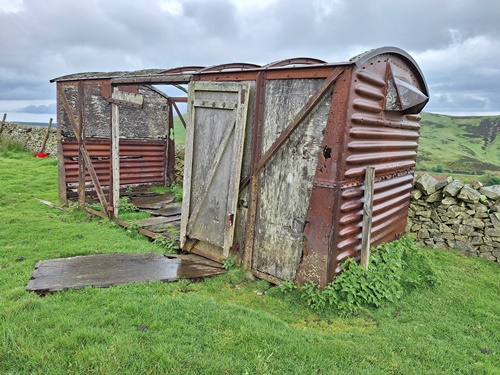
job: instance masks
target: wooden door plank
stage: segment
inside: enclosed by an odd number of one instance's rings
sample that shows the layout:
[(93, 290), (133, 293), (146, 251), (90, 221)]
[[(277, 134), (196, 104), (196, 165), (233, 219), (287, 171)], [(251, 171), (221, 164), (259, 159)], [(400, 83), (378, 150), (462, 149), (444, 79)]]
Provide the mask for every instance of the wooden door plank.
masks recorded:
[(78, 144), (79, 148), (78, 159), (78, 205), (79, 209), (84, 209), (86, 200), (85, 183), (85, 161), (82, 153), (80, 150), (83, 145), (85, 137), (84, 127), (83, 112), (83, 106), (84, 88), (81, 82), (78, 84), (77, 99), (78, 121)]
[[(114, 218), (118, 217), (119, 211), (120, 187), (120, 159), (119, 136), (119, 107), (117, 103), (112, 103), (111, 107), (111, 176), (112, 184), (111, 191), (113, 211), (112, 214)], [(115, 98), (117, 91), (118, 93), (116, 86), (111, 97)]]
[(190, 209), (191, 199), (191, 193), (193, 158), (194, 132), (194, 113), (195, 83), (191, 81), (188, 85), (188, 113), (187, 117), (189, 126), (186, 127), (185, 148), (184, 173), (183, 179), (184, 183), (183, 188), (183, 195), (181, 219), (180, 237), (179, 239), (181, 248), (185, 247), (187, 235), (187, 227)]
[[(193, 210), (192, 214), (188, 217), (190, 222), (196, 222), (201, 208), (209, 192), (216, 170), (220, 164), (220, 162), (229, 142), (230, 139), (236, 124), (235, 120), (231, 126), (227, 127), (222, 139), (221, 143), (218, 149), (211, 166), (206, 175), (208, 176), (208, 180), (197, 192), (201, 196)], [(188, 226), (188, 232), (189, 230), (189, 224)]]
[[(224, 207), (220, 206), (226, 214), (226, 224), (222, 223), (225, 232), (220, 233), (221, 240), (220, 245), (226, 258), (229, 254), (229, 250), (232, 245), (234, 233), (234, 221), (237, 207), (239, 182), (241, 175), (241, 166), (243, 155), (243, 144), (246, 124), (248, 85), (220, 83), (201, 83), (193, 82), (189, 84), (188, 107), (188, 114), (189, 120), (186, 133), (186, 148), (183, 201), (180, 242), (183, 249), (188, 239), (192, 240), (197, 238), (189, 238), (198, 220), (202, 220), (200, 214), (210, 194), (215, 175), (221, 166), (225, 151), (231, 143), (232, 150), (228, 174), (228, 190), (226, 199), (222, 203)], [(236, 110), (232, 125), (226, 127), (214, 157), (204, 174), (207, 178), (203, 180), (203, 186), (193, 186), (194, 177), (194, 167), (194, 138), (197, 132), (195, 125), (197, 120), (196, 109), (201, 107), (216, 110)], [(206, 99), (207, 95), (202, 99), (197, 96), (197, 92), (226, 92), (236, 94), (237, 101), (232, 100)], [(196, 193), (196, 201), (194, 208), (191, 196)], [(200, 152), (207, 152), (202, 150), (196, 150)], [(217, 190), (216, 194), (221, 194)]]
[(364, 193), (363, 214), (362, 230), (361, 249), (361, 258), (360, 263), (363, 268), (367, 270), (369, 266), (370, 256), (370, 250), (371, 234), (372, 224), (373, 202), (374, 187), (375, 175), (375, 167), (367, 167), (365, 175)]
[(246, 125), (246, 121), (248, 106), (249, 85), (241, 85), (238, 95), (238, 103), (235, 127), (236, 130), (234, 138), (231, 171), (231, 180), (229, 186), (227, 212), (226, 225), (226, 229), (224, 237), (223, 255), (227, 258), (233, 242), (235, 226), (234, 225), (236, 218), (237, 204), (239, 196), (239, 185), (241, 174), (244, 146), (244, 140)]

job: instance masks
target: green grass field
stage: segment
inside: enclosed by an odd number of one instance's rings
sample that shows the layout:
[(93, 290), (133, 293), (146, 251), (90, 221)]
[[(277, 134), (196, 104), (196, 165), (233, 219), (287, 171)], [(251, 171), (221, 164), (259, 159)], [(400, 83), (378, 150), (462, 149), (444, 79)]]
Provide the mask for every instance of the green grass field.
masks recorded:
[(421, 131), (417, 161), (418, 168), (430, 170), (440, 164), (447, 173), (460, 174), (481, 174), (485, 173), (500, 175), (500, 116), (472, 117), (454, 117), (432, 114), (423, 112), (421, 123)]
[[(174, 136), (175, 142), (177, 146), (182, 146), (182, 148), (185, 144), (186, 129), (184, 127), (179, 117), (175, 115), (174, 120)], [(187, 115), (184, 115), (185, 120), (186, 119)]]
[(103, 289), (89, 288), (59, 292), (41, 297), (25, 290), (36, 262), (45, 259), (114, 252), (162, 252), (162, 248), (142, 237), (129, 234), (109, 221), (90, 217), (79, 211), (62, 212), (40, 203), (36, 197), (57, 203), (57, 161), (50, 159), (36, 159), (29, 153), (16, 149), (0, 149), (0, 374), (365, 374), (500, 374), (500, 296), (499, 264), (477, 258), (468, 258), (452, 252), (426, 250), (443, 281), (435, 288), (416, 291), (378, 309), (366, 309), (354, 316), (340, 318), (332, 308), (319, 312), (310, 310), (297, 293), (285, 294), (265, 281), (256, 280), (238, 267), (224, 275), (194, 283), (185, 280), (175, 283), (154, 282), (116, 286)]

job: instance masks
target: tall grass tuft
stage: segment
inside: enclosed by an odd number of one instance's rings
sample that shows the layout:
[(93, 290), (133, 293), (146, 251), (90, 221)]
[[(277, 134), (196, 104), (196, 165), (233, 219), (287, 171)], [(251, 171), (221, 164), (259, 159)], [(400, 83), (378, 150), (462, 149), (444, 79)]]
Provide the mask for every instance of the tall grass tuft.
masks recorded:
[(22, 143), (16, 141), (9, 138), (1, 137), (0, 140), (0, 156), (7, 158), (19, 158), (24, 153), (29, 152), (25, 148)]

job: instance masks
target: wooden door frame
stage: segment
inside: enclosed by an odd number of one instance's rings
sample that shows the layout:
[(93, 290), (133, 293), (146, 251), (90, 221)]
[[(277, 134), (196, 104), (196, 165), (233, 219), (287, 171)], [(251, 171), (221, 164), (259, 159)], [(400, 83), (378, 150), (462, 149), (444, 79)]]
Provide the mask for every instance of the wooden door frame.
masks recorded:
[[(224, 259), (230, 256), (230, 249), (233, 243), (235, 219), (239, 194), (239, 187), (243, 155), (246, 121), (248, 107), (249, 85), (244, 83), (238, 83), (222, 82), (218, 83), (206, 82), (190, 82), (188, 88), (188, 125), (186, 129), (186, 149), (185, 154), (183, 199), (181, 219), (180, 238), (181, 249), (191, 251), (194, 244), (188, 240), (188, 225), (190, 220), (192, 180), (193, 159), (195, 128), (194, 130), (196, 107), (197, 107), (236, 111), (234, 125), (224, 135), (223, 148), (225, 148), (234, 131), (233, 150), (231, 165), (231, 172), (228, 196), (226, 201), (229, 208), (227, 215), (222, 252)], [(237, 105), (233, 108), (227, 108), (223, 102), (211, 100), (197, 100), (196, 91), (228, 92), (237, 93)], [(218, 148), (210, 171), (214, 173), (225, 149)], [(209, 176), (209, 186), (213, 176)], [(207, 194), (210, 187), (206, 186)]]

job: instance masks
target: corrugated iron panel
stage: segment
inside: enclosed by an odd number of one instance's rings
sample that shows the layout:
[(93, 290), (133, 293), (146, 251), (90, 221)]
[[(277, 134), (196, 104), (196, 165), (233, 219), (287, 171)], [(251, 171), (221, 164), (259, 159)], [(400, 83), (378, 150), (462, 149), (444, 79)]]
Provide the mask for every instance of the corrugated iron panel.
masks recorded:
[[(374, 189), (373, 221), (371, 242), (372, 246), (391, 240), (404, 230), (413, 177), (410, 173), (406, 175), (398, 176), (387, 179), (377, 178)], [(339, 265), (348, 257), (358, 257), (358, 253), (361, 247), (361, 238), (363, 211), (363, 201), (364, 191), (362, 186), (346, 188), (342, 190), (340, 198), (340, 212), (338, 225), (339, 241), (337, 245), (336, 259)], [(337, 266), (336, 273), (341, 272)]]
[(353, 183), (361, 183), (361, 179), (367, 166), (375, 166), (377, 175), (395, 173), (403, 171), (409, 171), (415, 164), (420, 126), (413, 115), (411, 120), (400, 116), (390, 119), (386, 118), (384, 111), (385, 83), (380, 75), (363, 70), (356, 73), (356, 79), (353, 85), (353, 89), (357, 96), (352, 102), (353, 111), (350, 117), (350, 125), (348, 137), (344, 179)]
[[(166, 148), (166, 140), (120, 140), (120, 186), (129, 185), (162, 184), (165, 182)], [(86, 139), (86, 147), (101, 185), (108, 187), (110, 183), (110, 143), (109, 139), (104, 140), (94, 139)], [(78, 186), (78, 144), (76, 140), (72, 139), (65, 139), (62, 143), (66, 181), (67, 189), (72, 189)], [(87, 188), (92, 186), (90, 176), (87, 171), (85, 178)]]
[[(345, 148), (343, 166), (339, 183), (341, 187), (339, 211), (336, 216), (338, 234), (334, 246), (333, 275), (340, 272), (340, 264), (349, 257), (360, 258), (364, 193), (363, 186), (366, 167), (375, 167), (376, 171), (371, 238), (371, 246), (396, 239), (404, 232), (418, 144), (420, 115), (405, 115), (400, 112), (385, 111), (386, 75), (388, 61), (398, 59), (394, 56), (385, 58), (378, 57), (375, 61), (367, 62), (366, 67), (356, 71), (352, 83), (350, 101), (347, 108), (348, 118), (345, 136)], [(396, 61), (400, 66), (405, 67), (401, 61)]]

